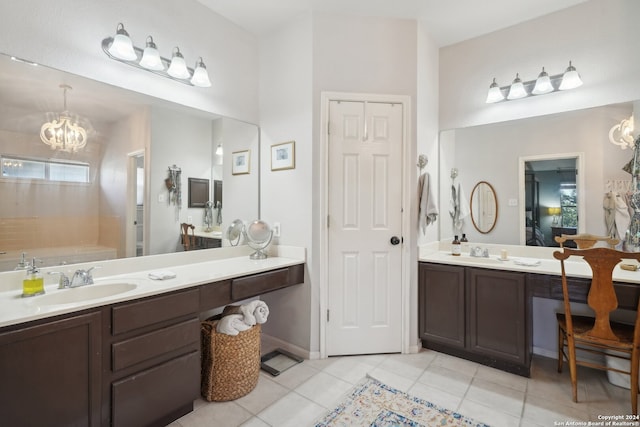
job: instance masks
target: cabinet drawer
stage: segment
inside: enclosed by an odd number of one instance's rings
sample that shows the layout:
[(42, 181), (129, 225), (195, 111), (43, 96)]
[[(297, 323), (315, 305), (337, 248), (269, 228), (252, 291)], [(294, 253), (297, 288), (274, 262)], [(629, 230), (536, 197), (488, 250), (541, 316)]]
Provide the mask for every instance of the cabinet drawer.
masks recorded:
[(164, 321), (192, 314), (197, 313), (199, 306), (199, 290), (195, 289), (188, 291), (154, 298), (142, 301), (121, 305), (113, 308), (112, 315), (112, 334), (116, 335)]
[(205, 311), (228, 304), (228, 303), (232, 302), (231, 293), (231, 280), (225, 280), (225, 281), (208, 284), (200, 287), (200, 311)]
[(289, 286), (289, 269), (285, 268), (236, 279), (232, 279), (232, 300), (239, 300), (251, 297), (274, 290), (284, 287)]
[(197, 350), (155, 367), (135, 374), (112, 384), (112, 425), (120, 427), (125, 426), (131, 426), (136, 427), (155, 424), (163, 415), (179, 409), (189, 404), (198, 397), (200, 385), (200, 354)]
[(192, 349), (198, 350), (200, 335), (199, 329), (200, 325), (199, 318), (190, 320), (130, 339), (116, 343), (112, 345), (112, 367), (113, 371), (117, 371), (132, 366), (136, 364), (153, 358), (191, 345)]

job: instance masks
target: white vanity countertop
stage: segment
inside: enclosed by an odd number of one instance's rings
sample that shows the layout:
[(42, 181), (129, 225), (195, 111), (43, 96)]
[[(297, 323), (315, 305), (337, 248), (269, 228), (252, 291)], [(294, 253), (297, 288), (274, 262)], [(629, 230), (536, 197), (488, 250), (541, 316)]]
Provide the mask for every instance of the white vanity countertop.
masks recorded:
[[(453, 256), (448, 248), (450, 244), (437, 242), (420, 246), (418, 260), (424, 262), (475, 267), (491, 269), (554, 275), (561, 276), (560, 261), (553, 258), (553, 253), (561, 248), (534, 247), (511, 245), (484, 244), (470, 245), (472, 248), (476, 246), (489, 249), (489, 257), (471, 257), (468, 252), (464, 252), (459, 256)], [(591, 269), (585, 261), (577, 257), (571, 257), (565, 263), (566, 272), (568, 276), (577, 277), (591, 278)], [(640, 271), (633, 271), (623, 270), (619, 266), (614, 269), (613, 278), (615, 282), (622, 282), (640, 284)], [(520, 265), (516, 264), (516, 260), (531, 261), (540, 261), (539, 265), (533, 266)], [(500, 260), (500, 252), (507, 249), (508, 257), (506, 261)], [(631, 260), (627, 263), (637, 264), (636, 260)]]
[[(246, 247), (195, 251), (186, 253), (168, 254), (138, 258), (138, 268), (130, 266), (137, 258), (132, 258), (69, 266), (72, 271), (78, 268), (87, 268), (96, 265), (102, 268), (94, 270), (94, 284), (72, 289), (57, 289), (57, 276), (47, 276), (47, 271), (61, 270), (54, 268), (42, 269), (44, 273), (46, 296), (104, 284), (125, 283), (137, 285), (135, 289), (115, 295), (65, 304), (48, 305), (39, 303), (40, 296), (22, 298), (22, 279), (25, 275), (25, 271), (0, 273), (0, 327), (16, 324), (91, 308), (193, 287), (204, 284), (296, 265), (305, 262), (305, 248), (275, 247), (270, 248), (270, 256), (263, 260), (251, 260), (248, 255), (252, 252)], [(175, 278), (163, 280), (154, 280), (149, 278), (149, 272), (168, 271), (176, 274)], [(122, 272), (118, 275), (118, 263)]]

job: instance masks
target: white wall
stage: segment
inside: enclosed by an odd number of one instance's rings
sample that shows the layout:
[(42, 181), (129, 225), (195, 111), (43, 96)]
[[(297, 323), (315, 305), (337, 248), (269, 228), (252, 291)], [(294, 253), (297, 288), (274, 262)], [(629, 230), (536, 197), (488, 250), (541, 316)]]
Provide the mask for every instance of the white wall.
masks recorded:
[[(308, 258), (312, 253), (312, 192), (314, 176), (314, 156), (312, 120), (312, 26), (310, 15), (304, 14), (260, 41), (260, 102), (262, 162), (261, 167), (261, 218), (272, 224), (277, 221), (281, 223), (281, 236), (278, 240), (280, 244), (306, 246)], [(318, 351), (318, 336), (319, 332), (317, 287), (313, 288), (309, 277), (315, 268), (308, 262), (304, 285), (291, 287), (262, 297), (272, 309), (269, 321), (264, 326), (265, 332), (307, 350)], [(295, 169), (271, 172), (271, 144), (295, 140)]]
[[(553, 113), (633, 100), (640, 98), (640, 56), (634, 53), (633, 29), (637, 27), (637, 18), (640, 14), (640, 2), (633, 0), (594, 0), (480, 37), (440, 49), (440, 129), (449, 129)], [(495, 104), (484, 104), (488, 88), (494, 76), (501, 86), (509, 85), (518, 71), (523, 80), (535, 80), (543, 65), (550, 74), (562, 73), (566, 68), (570, 59), (584, 81), (584, 86), (574, 90)]]
[[(3, 30), (0, 39), (0, 52), (14, 55), (62, 70), (203, 110), (258, 123), (257, 42), (254, 37), (194, 0), (156, 2), (152, 0), (137, 0), (133, 2), (125, 0), (60, 0), (53, 2), (45, 0), (24, 0), (19, 2), (5, 2), (0, 13), (0, 26)], [(197, 58), (202, 55), (212, 81), (212, 88), (195, 88), (122, 64), (107, 57), (101, 47), (101, 41), (108, 36), (113, 36), (118, 22), (122, 22), (137, 46), (143, 47), (147, 36), (152, 35), (162, 56), (169, 57), (174, 46), (179, 46), (188, 64), (193, 67)]]

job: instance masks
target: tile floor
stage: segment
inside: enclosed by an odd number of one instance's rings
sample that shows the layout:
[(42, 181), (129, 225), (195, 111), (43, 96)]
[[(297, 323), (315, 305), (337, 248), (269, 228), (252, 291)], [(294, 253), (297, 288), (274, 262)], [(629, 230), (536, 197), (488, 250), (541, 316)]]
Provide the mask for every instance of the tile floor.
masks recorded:
[[(391, 386), (493, 426), (520, 426), (525, 427), (571, 425), (567, 421), (597, 421), (599, 415), (617, 415), (630, 413), (629, 390), (609, 384), (603, 371), (579, 368), (579, 404), (571, 401), (571, 388), (567, 366), (562, 374), (556, 373), (556, 360), (534, 356), (531, 378), (525, 378), (430, 350), (423, 350), (416, 354), (402, 354), (340, 357), (321, 360), (307, 360), (274, 377), (262, 371), (257, 387), (248, 395), (231, 402), (207, 402), (201, 399), (195, 402), (194, 411), (174, 422), (168, 427), (310, 426), (329, 409), (333, 408), (353, 386), (368, 374)], [(271, 351), (263, 345), (263, 352)]]

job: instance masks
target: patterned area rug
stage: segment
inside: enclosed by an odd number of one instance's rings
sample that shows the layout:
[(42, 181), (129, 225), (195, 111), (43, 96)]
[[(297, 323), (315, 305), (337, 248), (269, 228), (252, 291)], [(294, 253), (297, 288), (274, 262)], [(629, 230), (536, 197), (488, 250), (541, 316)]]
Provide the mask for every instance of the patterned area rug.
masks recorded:
[(458, 413), (442, 408), (422, 399), (415, 397), (382, 383), (372, 377), (367, 377), (355, 387), (345, 399), (334, 409), (325, 414), (321, 420), (316, 423), (315, 427), (346, 427), (359, 426), (384, 427), (399, 426), (424, 427), (438, 426), (442, 427), (457, 426), (466, 426), (489, 427), (485, 424), (477, 422)]

